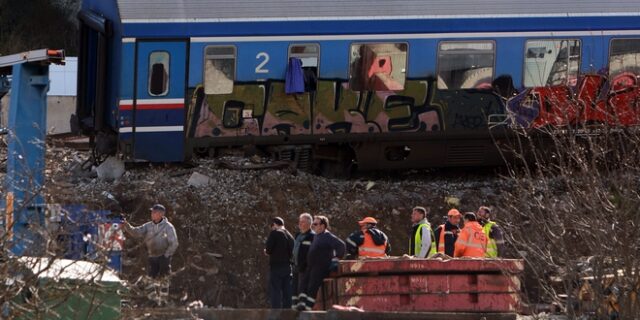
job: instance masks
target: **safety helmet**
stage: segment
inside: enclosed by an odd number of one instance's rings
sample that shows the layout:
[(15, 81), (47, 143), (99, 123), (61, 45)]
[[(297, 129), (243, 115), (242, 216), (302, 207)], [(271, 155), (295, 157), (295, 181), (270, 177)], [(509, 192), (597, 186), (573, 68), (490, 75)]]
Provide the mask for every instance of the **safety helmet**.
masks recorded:
[(367, 224), (377, 224), (377, 220), (375, 218), (371, 217), (365, 217), (364, 219), (358, 222), (360, 225)]

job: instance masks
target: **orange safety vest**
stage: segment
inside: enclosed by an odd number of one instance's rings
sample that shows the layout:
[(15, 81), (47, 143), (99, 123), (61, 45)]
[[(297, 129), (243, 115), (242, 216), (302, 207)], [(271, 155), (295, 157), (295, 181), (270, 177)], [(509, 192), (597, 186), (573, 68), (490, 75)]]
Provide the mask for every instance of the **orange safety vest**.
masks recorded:
[(483, 231), (482, 226), (476, 221), (472, 221), (465, 224), (464, 228), (461, 231), (455, 244), (455, 248), (454, 257), (485, 257), (488, 241), (486, 236)]
[(376, 245), (374, 242), (372, 237), (370, 233), (365, 231), (364, 234), (364, 241), (362, 245), (358, 249), (358, 255), (360, 258), (373, 257), (386, 257), (386, 251), (387, 241), (381, 245)]
[(439, 237), (438, 250), (439, 253), (445, 253), (445, 224), (443, 224), (439, 226), (441, 230)]

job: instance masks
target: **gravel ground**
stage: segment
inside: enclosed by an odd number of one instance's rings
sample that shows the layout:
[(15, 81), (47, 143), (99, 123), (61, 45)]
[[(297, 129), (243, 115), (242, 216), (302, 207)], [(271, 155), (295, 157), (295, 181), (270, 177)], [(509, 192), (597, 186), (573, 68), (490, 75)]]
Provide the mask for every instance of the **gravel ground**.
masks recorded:
[[(343, 238), (357, 228), (357, 221), (365, 216), (373, 216), (380, 221), (379, 227), (389, 235), (393, 256), (406, 253), (410, 223), (409, 219), (411, 208), (418, 205), (431, 207), (430, 221), (440, 223), (454, 198), (459, 199), (462, 211), (474, 211), (480, 205), (499, 205), (500, 191), (508, 187), (492, 170), (469, 170), (420, 172), (416, 171), (388, 174), (368, 174), (350, 180), (328, 179), (307, 173), (288, 170), (237, 170), (221, 169), (213, 159), (196, 160), (194, 166), (138, 164), (127, 169), (124, 175), (115, 181), (102, 181), (93, 172), (81, 170), (81, 165), (89, 154), (66, 148), (50, 147), (47, 154), (47, 181), (46, 194), (48, 202), (64, 204), (84, 204), (94, 209), (105, 209), (122, 212), (133, 225), (141, 224), (149, 220), (148, 208), (154, 203), (161, 203), (168, 207), (168, 218), (177, 228), (180, 246), (173, 262), (174, 277), (172, 281), (171, 296), (176, 306), (199, 299), (207, 306), (226, 306), (239, 308), (267, 306), (266, 284), (267, 258), (262, 253), (270, 219), (274, 216), (282, 216), (289, 231), (295, 231), (297, 216), (303, 212), (328, 215), (334, 233)], [(129, 238), (125, 245), (123, 278), (134, 281), (145, 272), (145, 253), (137, 239)], [(188, 181), (194, 172), (207, 176), (210, 183), (199, 187), (189, 186)], [(227, 158), (240, 166), (249, 162), (245, 159)], [(0, 180), (5, 175), (0, 169)], [(110, 194), (116, 201), (109, 199)]]

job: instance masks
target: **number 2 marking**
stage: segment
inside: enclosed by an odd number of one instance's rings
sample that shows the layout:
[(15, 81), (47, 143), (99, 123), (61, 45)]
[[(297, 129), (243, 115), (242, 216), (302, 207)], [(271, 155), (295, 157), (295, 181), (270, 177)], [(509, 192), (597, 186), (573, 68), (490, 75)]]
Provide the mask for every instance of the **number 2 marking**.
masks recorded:
[(269, 62), (270, 57), (269, 56), (266, 52), (261, 52), (256, 55), (256, 59), (258, 60), (262, 58), (264, 59), (259, 64), (255, 69), (255, 73), (269, 73), (269, 71), (268, 69), (264, 69), (265, 65)]

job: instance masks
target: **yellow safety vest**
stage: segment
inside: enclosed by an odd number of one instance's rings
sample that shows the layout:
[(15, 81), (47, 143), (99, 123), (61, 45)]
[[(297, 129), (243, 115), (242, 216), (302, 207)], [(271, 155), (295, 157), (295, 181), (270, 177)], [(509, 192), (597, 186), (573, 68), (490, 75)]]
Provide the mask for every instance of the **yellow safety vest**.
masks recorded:
[(419, 225), (414, 235), (414, 246), (413, 250), (414, 254), (416, 254), (420, 252), (421, 247), (422, 235), (421, 230), (426, 226), (431, 234), (431, 244), (429, 252), (427, 256), (428, 257), (433, 255), (437, 253), (436, 243), (435, 240), (435, 236), (431, 228), (430, 224), (426, 223), (422, 223), (424, 224), (419, 224)]
[(490, 234), (492, 227), (497, 224), (496, 223), (492, 221), (488, 221), (483, 227), (483, 231), (486, 236), (488, 240), (486, 253), (485, 256), (489, 258), (497, 258), (498, 256), (498, 252), (497, 245), (495, 239), (491, 238)]

